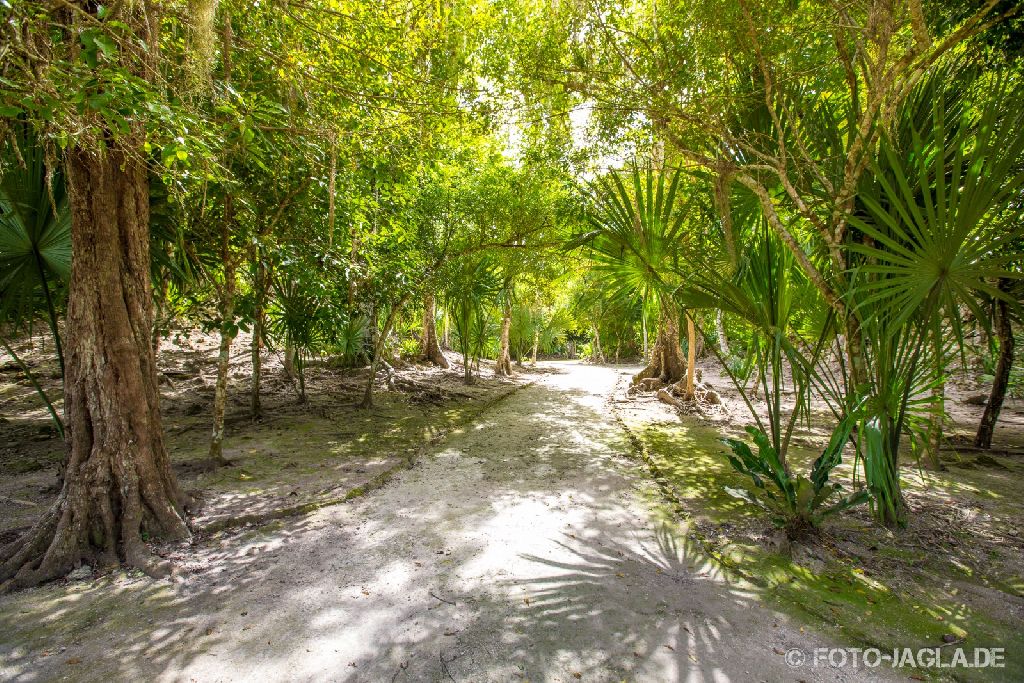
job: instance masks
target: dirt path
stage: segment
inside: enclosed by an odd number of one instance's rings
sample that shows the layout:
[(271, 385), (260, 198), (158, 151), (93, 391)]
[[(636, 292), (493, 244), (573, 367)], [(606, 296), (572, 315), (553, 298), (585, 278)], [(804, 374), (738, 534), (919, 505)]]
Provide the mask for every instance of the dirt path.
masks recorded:
[(225, 537), (188, 553), (182, 577), (174, 584), (124, 576), (29, 591), (0, 599), (0, 680), (134, 680), (569, 681), (735, 681), (852, 680), (856, 672), (787, 668), (781, 653), (794, 646), (808, 650), (828, 644), (764, 606), (752, 588), (729, 583), (687, 542), (659, 520), (657, 495), (635, 461), (606, 400), (619, 374), (612, 369), (562, 364), (557, 371), (510, 397), (381, 490), (298, 520)]

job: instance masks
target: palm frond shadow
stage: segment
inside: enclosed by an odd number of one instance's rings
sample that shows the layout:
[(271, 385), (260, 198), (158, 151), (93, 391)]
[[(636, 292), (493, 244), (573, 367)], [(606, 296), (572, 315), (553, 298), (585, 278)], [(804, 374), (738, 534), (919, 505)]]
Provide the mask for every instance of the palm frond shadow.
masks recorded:
[[(733, 638), (744, 629), (743, 613), (758, 599), (752, 589), (733, 582), (690, 535), (682, 534), (669, 523), (661, 524), (646, 538), (637, 538), (635, 544), (602, 541), (603, 535), (585, 539), (569, 533), (557, 546), (557, 559), (532, 555), (520, 556), (546, 570), (541, 576), (517, 586), (524, 589), (523, 603), (511, 618), (510, 630), (530, 626), (535, 633), (593, 632), (595, 642), (609, 642), (601, 634), (615, 633), (617, 646), (603, 651), (601, 657), (585, 659), (591, 666), (582, 675), (606, 676), (609, 672), (660, 681), (673, 670), (672, 680), (709, 679), (721, 673), (743, 677), (742, 658), (729, 657), (731, 651), (750, 650), (747, 638)], [(770, 657), (771, 643), (762, 640), (766, 657)]]

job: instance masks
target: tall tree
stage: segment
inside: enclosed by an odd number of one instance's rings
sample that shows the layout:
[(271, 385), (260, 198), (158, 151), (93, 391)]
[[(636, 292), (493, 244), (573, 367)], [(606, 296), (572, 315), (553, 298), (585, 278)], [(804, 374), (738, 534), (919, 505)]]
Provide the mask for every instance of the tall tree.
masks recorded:
[[(161, 99), (156, 86), (161, 5), (148, 1), (115, 6), (71, 2), (39, 12), (33, 5), (16, 5), (3, 24), (4, 39), (24, 48), (1, 62), (5, 83), (0, 93), (6, 112), (16, 108), (37, 125), (45, 139), (66, 130), (87, 131), (68, 138), (65, 158), (72, 219), (72, 270), (68, 302), (65, 395), (68, 452), (61, 490), (53, 505), (30, 530), (0, 550), (0, 579), (6, 587), (29, 585), (61, 575), (80, 562), (126, 563), (155, 573), (163, 569), (143, 546), (142, 533), (180, 539), (190, 535), (184, 517), (188, 500), (176, 481), (163, 440), (152, 335), (152, 290), (150, 277), (149, 178), (145, 127), (134, 113)], [(118, 110), (107, 108), (114, 96), (120, 100)], [(80, 93), (84, 107), (73, 101)]]

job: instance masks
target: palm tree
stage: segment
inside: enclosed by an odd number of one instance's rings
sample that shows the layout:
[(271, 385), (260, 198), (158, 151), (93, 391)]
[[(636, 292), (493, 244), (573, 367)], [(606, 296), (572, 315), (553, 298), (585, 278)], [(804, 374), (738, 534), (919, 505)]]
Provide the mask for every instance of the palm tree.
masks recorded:
[[(13, 140), (0, 157), (0, 287), (0, 323), (6, 322), (16, 329), (22, 326), (30, 326), (42, 309), (51, 333), (61, 375), (64, 371), (63, 347), (58, 325), (58, 309), (71, 270), (71, 216), (63, 176), (59, 168), (47, 166), (44, 150), (34, 140), (26, 126), (15, 124)], [(49, 398), (29, 369), (7, 340), (0, 340), (6, 350), (20, 366), (46, 406), (59, 432), (63, 437), (63, 423)]]
[(447, 286), (443, 294), (446, 307), (452, 316), (457, 343), (463, 356), (464, 380), (467, 385), (473, 383), (472, 370), (473, 361), (479, 359), (488, 333), (488, 307), (496, 302), (502, 287), (502, 281), (496, 265), (488, 256), (466, 260), (445, 280)]
[[(588, 214), (591, 230), (573, 240), (571, 246), (587, 246), (596, 266), (595, 270), (610, 281), (615, 298), (655, 298), (659, 313), (657, 333), (649, 364), (634, 378), (634, 382), (650, 377), (658, 377), (668, 384), (685, 379), (692, 395), (693, 367), (684, 360), (680, 343), (680, 312), (673, 295), (680, 282), (679, 271), (685, 223), (690, 205), (680, 195), (682, 172), (656, 171), (649, 167), (642, 168), (634, 163), (626, 173), (610, 173), (594, 182), (591, 189), (591, 208)], [(695, 329), (688, 323), (689, 348), (695, 348)], [(624, 175), (630, 184), (623, 182)]]
[(882, 142), (879, 157), (857, 197), (863, 213), (850, 218), (863, 237), (849, 248), (860, 257), (851, 277), (850, 300), (866, 328), (870, 348), (869, 417), (864, 432), (877, 448), (865, 451), (866, 477), (875, 497), (879, 519), (887, 523), (904, 521), (897, 465), (900, 436), (909, 430), (916, 443), (929, 442), (935, 450), (934, 430), (941, 427), (942, 387), (951, 350), (964, 347), (960, 309), (965, 306), (979, 321), (988, 319), (982, 303), (984, 298), (1019, 306), (999, 284), (1001, 279), (1017, 279), (1020, 253), (1012, 246), (1021, 239), (1019, 196), (1024, 186), (1024, 93), (1006, 80), (989, 81), (968, 76), (950, 79), (946, 70), (938, 70), (920, 86), (921, 97), (909, 100), (901, 113), (900, 126)]
[(16, 324), (28, 322), (35, 318), (40, 300), (53, 337), (59, 365), (63, 374), (63, 350), (58, 327), (58, 293), (69, 279), (71, 264), (71, 217), (63, 176), (59, 168), (47, 166), (44, 150), (35, 142), (25, 126), (14, 126), (19, 133), (13, 141), (18, 149), (8, 148), (0, 161), (3, 171), (0, 177), (0, 317)]

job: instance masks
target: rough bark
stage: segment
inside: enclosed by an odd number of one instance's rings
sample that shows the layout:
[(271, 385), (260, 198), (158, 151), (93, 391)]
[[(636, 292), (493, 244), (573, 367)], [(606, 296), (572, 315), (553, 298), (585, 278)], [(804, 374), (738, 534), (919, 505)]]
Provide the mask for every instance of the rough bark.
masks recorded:
[(80, 563), (108, 566), (122, 562), (153, 574), (164, 573), (167, 567), (155, 561), (143, 544), (142, 533), (179, 540), (190, 536), (184, 517), (187, 501), (174, 476), (163, 440), (152, 338), (152, 294), (149, 243), (149, 200), (147, 171), (139, 158), (116, 146), (99, 153), (74, 148), (67, 155), (68, 187), (71, 200), (73, 262), (67, 314), (65, 400), (67, 458), (61, 490), (55, 503), (28, 532), (0, 550), (0, 577), (4, 590), (31, 585), (63, 575)]
[(233, 206), (231, 194), (225, 196), (221, 235), (221, 256), (224, 270), (223, 281), (218, 289), (221, 322), (219, 351), (213, 409), (213, 422), (209, 454), (210, 461), (216, 465), (224, 465), (228, 463), (223, 455), (224, 419), (227, 396), (227, 386), (231, 344), (235, 335), (235, 328), (233, 324), (235, 300), (235, 282), (236, 278), (234, 258), (231, 252), (230, 239), (231, 223), (233, 219)]
[[(990, 449), (994, 431), (1006, 395), (1015, 349), (1015, 342), (1007, 303), (999, 299), (996, 303), (996, 333), (999, 344), (999, 356), (992, 388), (974, 442), (975, 447)], [(1007, 287), (1004, 279), (1001, 283), (1001, 288)]]
[(450, 367), (449, 363), (442, 351), (439, 344), (436, 326), (436, 302), (433, 292), (427, 292), (424, 296), (424, 309), (423, 330), (421, 340), (421, 350), (423, 358), (427, 361), (439, 367), (446, 369)]
[(686, 363), (684, 359), (679, 339), (679, 315), (677, 311), (663, 308), (660, 315), (655, 340), (648, 365), (633, 378), (633, 385), (647, 378), (658, 378), (666, 384), (673, 384), (684, 378), (686, 371)]
[(503, 314), (502, 324), (499, 345), (499, 350), (496, 365), (495, 374), (499, 376), (512, 376), (512, 371), (510, 353), (510, 333), (512, 318), (511, 310), (506, 308)]

